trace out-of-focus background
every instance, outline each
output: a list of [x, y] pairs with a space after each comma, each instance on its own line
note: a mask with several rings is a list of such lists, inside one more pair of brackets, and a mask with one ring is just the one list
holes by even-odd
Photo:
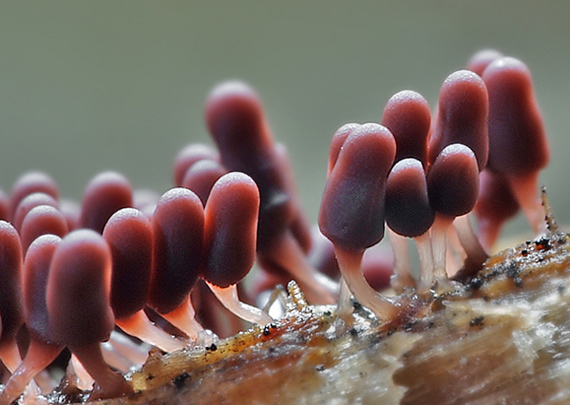
[[[325, 180], [328, 143], [336, 128], [347, 122], [379, 121], [385, 101], [394, 93], [405, 88], [421, 92], [434, 108], [441, 83], [450, 72], [462, 68], [472, 53], [488, 46], [524, 60], [533, 72], [536, 90], [550, 136], [552, 152], [551, 163], [540, 179], [547, 187], [559, 222], [570, 223], [570, 195], [568, 191], [570, 139], [570, 7], [567, 1], [405, 1], [391, 4], [379, 1], [222, 1], [72, 0], [28, 1], [1, 1], [0, 6], [0, 185], [7, 192], [18, 175], [30, 169], [43, 169], [58, 180], [63, 196], [80, 199], [86, 182], [100, 170], [115, 169], [130, 177], [135, 188], [150, 187], [162, 193], [171, 186], [171, 162], [177, 151], [190, 141], [210, 142], [202, 121], [203, 101], [213, 85], [231, 77], [246, 80], [257, 89], [263, 100], [276, 138], [287, 145], [296, 171], [302, 202], [311, 219], [315, 220]], [[508, 229], [512, 233], [529, 228], [521, 218]]]

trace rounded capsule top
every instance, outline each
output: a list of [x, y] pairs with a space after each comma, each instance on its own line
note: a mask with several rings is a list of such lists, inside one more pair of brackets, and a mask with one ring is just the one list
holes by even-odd
[[393, 162], [396, 151], [396, 144], [394, 138], [388, 129], [378, 124], [365, 124], [349, 135], [344, 144], [327, 182], [321, 204], [319, 215], [319, 227], [322, 233], [337, 246], [350, 250], [363, 250], [375, 244], [381, 240], [384, 234], [384, 206], [386, 177]]
[[145, 307], [147, 299], [151, 273], [152, 254], [153, 242], [152, 228], [148, 219], [138, 210], [131, 208], [123, 208], [112, 215], [103, 231], [103, 237], [110, 247], [112, 259], [112, 270], [110, 302], [115, 318], [122, 319], [134, 314]]
[[222, 83], [213, 89], [207, 99], [205, 113], [207, 125], [221, 153], [222, 160], [227, 167], [233, 169], [236, 165], [245, 164], [244, 159], [263, 156], [273, 149], [274, 141], [268, 126], [260, 99], [256, 92], [245, 83], [237, 81], [231, 81]]
[[130, 183], [126, 177], [116, 172], [110, 171], [98, 174], [90, 181], [85, 190], [81, 206], [80, 227], [92, 229], [100, 233], [102, 232], [105, 224], [112, 214], [122, 208], [128, 207], [132, 207], [133, 203], [132, 196], [132, 189]]
[[60, 204], [55, 198], [50, 195], [43, 192], [35, 192], [28, 195], [20, 201], [12, 218], [12, 223], [17, 230], [21, 230], [23, 220], [29, 212], [34, 208], [41, 205], [46, 205], [51, 206], [55, 208], [59, 208]]
[[33, 171], [24, 174], [17, 179], [12, 188], [10, 196], [10, 217], [13, 218], [17, 207], [24, 198], [29, 195], [36, 192], [41, 192], [49, 195], [58, 201], [59, 197], [59, 189], [54, 179], [46, 173], [37, 171]]
[[31, 243], [38, 237], [45, 234], [51, 234], [63, 237], [69, 232], [66, 219], [62, 213], [57, 209], [48, 205], [40, 205], [31, 209], [23, 220], [20, 233], [23, 251], [26, 252]]
[[530, 71], [524, 63], [514, 58], [504, 57], [494, 61], [484, 70], [483, 79], [488, 89], [490, 110], [489, 117], [489, 141], [490, 145], [489, 160], [489, 169], [506, 176], [520, 176], [536, 172], [547, 164], [549, 157], [549, 149], [542, 117], [534, 93]]
[[71, 232], [64, 237], [56, 249], [51, 262], [48, 278], [46, 302], [48, 312], [50, 328], [50, 337], [54, 342], [71, 347], [79, 347], [98, 342], [106, 341], [114, 327], [114, 317], [109, 303], [112, 261], [110, 248], [101, 235], [92, 230], [80, 229]]
[[354, 131], [360, 127], [360, 124], [354, 123], [347, 123], [339, 128], [332, 137], [329, 148], [328, 167], [327, 172], [329, 176], [335, 165], [339, 155], [342, 147], [348, 136]]
[[196, 193], [202, 202], [203, 205], [205, 205], [211, 190], [216, 181], [227, 172], [223, 166], [217, 161], [210, 159], [202, 159], [190, 166], [186, 172], [181, 183], [181, 186], [189, 189]]
[[449, 145], [459, 143], [468, 146], [475, 154], [480, 172], [484, 169], [487, 163], [489, 152], [489, 141], [488, 128], [489, 106], [487, 90], [484, 81], [476, 74], [467, 70], [461, 70], [451, 74], [444, 82], [440, 90], [438, 110], [436, 117], [433, 133], [429, 143], [430, 162], [433, 162], [442, 150]]
[[196, 194], [186, 188], [173, 188], [163, 194], [158, 203], [152, 218], [153, 240], [154, 244], [151, 277], [148, 304], [154, 309], [160, 313], [166, 314], [179, 307], [191, 291], [200, 276], [201, 260], [204, 226], [204, 210], [201, 202]]
[[196, 143], [192, 143], [183, 148], [176, 156], [173, 163], [173, 181], [176, 186], [181, 186], [185, 174], [190, 167], [199, 160], [206, 159], [214, 160], [220, 162], [219, 152], [209, 145]]
[[49, 330], [49, 320], [46, 301], [46, 293], [48, 277], [51, 263], [55, 250], [61, 241], [61, 237], [51, 234], [46, 234], [35, 239], [29, 247], [24, 260], [23, 283], [23, 291], [26, 325], [29, 330], [43, 341], [47, 342], [51, 341]]
[[476, 202], [478, 196], [479, 182], [479, 175], [477, 163], [475, 155], [468, 146], [460, 144], [453, 144], [448, 146], [440, 153], [431, 167], [427, 176], [428, 192], [430, 205], [435, 212], [444, 215], [451, 217], [456, 217], [466, 214], [472, 210]]
[[485, 49], [475, 53], [469, 60], [467, 64], [466, 68], [480, 76], [482, 76], [484, 71], [487, 67], [490, 64], [496, 60], [505, 56], [500, 52], [493, 49]]
[[15, 228], [8, 222], [0, 220], [0, 317], [2, 324], [2, 333], [0, 337], [0, 343], [14, 337], [24, 322], [24, 316], [22, 290], [22, 271], [23, 259], [20, 238]]
[[423, 96], [416, 92], [407, 90], [396, 93], [390, 98], [384, 109], [381, 123], [389, 129], [394, 136], [397, 146], [395, 163], [405, 158], [414, 158], [420, 161], [423, 165], [427, 165], [427, 140], [430, 132], [431, 118], [430, 108], [428, 103]]
[[213, 284], [223, 288], [235, 284], [245, 277], [252, 267], [255, 261], [257, 226], [259, 210], [259, 193], [256, 183], [248, 176], [239, 172], [232, 172], [223, 176], [215, 183], [205, 209], [204, 264], [203, 278]]
[[413, 158], [408, 158], [399, 161], [394, 165], [389, 174], [387, 179], [386, 194], [386, 223], [393, 231], [403, 236], [410, 237], [416, 237], [422, 235], [430, 228], [434, 221], [435, 217], [433, 210], [430, 206], [429, 201], [425, 171], [420, 161]]
[[287, 178], [288, 174], [282, 171], [288, 166], [281, 162], [258, 95], [247, 85], [241, 82], [233, 81], [220, 84], [214, 89], [207, 100], [205, 114], [208, 128], [220, 151], [222, 163], [228, 170], [246, 173], [255, 181], [259, 188], [260, 196], [260, 211], [258, 231], [258, 250], [264, 250], [272, 245], [290, 224], [295, 215]]

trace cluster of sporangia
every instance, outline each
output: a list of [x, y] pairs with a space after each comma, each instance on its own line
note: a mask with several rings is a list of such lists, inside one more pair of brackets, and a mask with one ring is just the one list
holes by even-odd
[[[188, 145], [174, 160], [174, 187], [161, 196], [148, 192], [133, 192], [127, 178], [112, 172], [101, 173], [88, 184], [80, 207], [58, 199], [58, 185], [43, 173], [27, 173], [16, 182], [9, 197], [0, 199], [0, 274], [0, 357], [9, 372], [0, 400], [2, 404], [52, 388], [44, 370], [63, 351], [72, 354], [67, 373], [95, 384], [90, 398], [117, 396], [130, 391], [130, 386], [119, 372], [136, 362], [138, 345], [114, 328], [168, 352], [205, 341], [208, 335], [196, 318], [190, 295], [214, 312], [213, 296], [207, 292], [206, 284], [225, 307], [244, 320], [264, 325], [273, 320], [266, 312], [239, 301], [236, 286], [256, 262], [267, 273], [255, 283], [257, 289], [295, 278], [313, 304], [337, 304], [341, 317], [351, 311], [350, 294], [386, 324], [413, 313], [413, 299], [452, 291], [457, 285], [447, 277], [464, 262], [482, 264], [503, 223], [522, 207], [535, 231], [540, 233], [544, 216], [537, 190], [538, 171], [548, 163], [548, 147], [528, 68], [520, 61], [489, 50], [474, 55], [467, 69], [453, 73], [443, 82], [434, 119], [425, 98], [413, 91], [398, 92], [387, 103], [380, 123], [346, 124], [334, 134], [330, 150], [327, 181], [319, 216], [320, 235], [312, 231], [299, 207], [285, 147], [274, 142], [258, 96], [246, 84], [235, 82], [221, 84], [209, 95], [204, 115], [219, 152], [205, 145]], [[388, 298], [369, 286], [362, 269], [381, 278], [385, 265], [372, 256], [362, 262], [364, 251], [382, 240], [386, 223], [395, 257], [391, 287], [401, 295]], [[420, 261], [420, 280], [411, 276], [406, 237], [416, 240]], [[467, 214], [473, 210], [478, 221], [478, 237], [473, 232]], [[210, 319], [205, 324], [219, 334], [225, 327]], [[341, 269], [341, 283], [331, 280], [336, 276], [331, 269]]]

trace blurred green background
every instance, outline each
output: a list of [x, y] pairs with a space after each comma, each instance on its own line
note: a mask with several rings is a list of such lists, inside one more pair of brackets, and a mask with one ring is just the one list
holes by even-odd
[[[325, 179], [328, 142], [336, 128], [347, 122], [379, 121], [384, 104], [394, 92], [410, 88], [423, 94], [434, 108], [441, 83], [450, 72], [462, 68], [472, 53], [488, 46], [524, 60], [533, 72], [536, 90], [550, 136], [553, 162], [540, 178], [547, 185], [558, 221], [570, 224], [570, 194], [567, 186], [570, 144], [570, 6], [568, 2], [508, 1], [404, 1], [392, 4], [378, 1], [289, 1], [285, 2], [100, 0], [96, 1], [1, 1], [0, 5], [0, 187], [8, 192], [18, 175], [30, 169], [44, 169], [58, 180], [64, 196], [80, 199], [86, 182], [99, 171], [113, 168], [129, 176], [135, 188], [150, 187], [162, 193], [171, 186], [171, 162], [178, 149], [192, 141], [209, 142], [202, 118], [203, 99], [214, 84], [231, 77], [246, 80], [256, 88], [263, 99], [276, 138], [288, 146], [296, 171], [301, 199], [311, 219], [315, 220]], [[520, 219], [508, 229], [512, 233], [529, 227]]]

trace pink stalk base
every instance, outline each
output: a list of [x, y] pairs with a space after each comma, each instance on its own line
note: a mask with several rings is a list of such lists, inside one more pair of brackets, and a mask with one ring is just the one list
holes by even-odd
[[263, 326], [272, 322], [273, 320], [269, 315], [258, 308], [251, 306], [240, 301], [238, 295], [236, 285], [231, 285], [226, 288], [219, 287], [207, 282], [208, 286], [223, 306], [240, 318], [249, 322], [258, 324]]
[[451, 277], [457, 273], [461, 269], [461, 265], [462, 261], [456, 253], [453, 246], [448, 243], [447, 247], [446, 256], [446, 272], [448, 277]]
[[[458, 233], [453, 225], [448, 227], [447, 234], [447, 247], [449, 252], [450, 247], [453, 251], [453, 256], [455, 256], [454, 260], [459, 264], [463, 262], [467, 258], [467, 254], [464, 248], [461, 243]], [[447, 264], [447, 267], [449, 271], [449, 264]], [[449, 274], [451, 273], [448, 271], [446, 272]], [[446, 257], [449, 258], [449, 255]]]
[[464, 262], [467, 257], [465, 250], [461, 244], [459, 237], [456, 230], [454, 226], [450, 226], [447, 231], [446, 272], [449, 278], [450, 277], [457, 273], [461, 268]]
[[131, 362], [131, 363], [139, 365], [144, 364], [148, 357], [148, 351], [150, 350], [150, 346], [143, 344], [135, 344], [132, 340], [122, 333], [114, 330], [111, 333], [108, 343], [113, 346], [114, 350], [119, 352]]
[[[3, 343], [0, 347], [0, 358], [10, 373], [13, 373], [19, 366], [22, 360], [19, 351], [18, 346], [15, 339], [10, 339]], [[34, 397], [40, 394], [41, 391], [37, 384], [33, 381], [31, 381], [28, 386], [25, 390], [24, 395], [26, 397]]]
[[133, 362], [119, 350], [111, 344], [108, 340], [107, 342], [102, 342], [101, 345], [102, 354], [105, 361], [110, 367], [124, 374], [125, 374], [136, 364]]
[[86, 391], [92, 389], [95, 381], [90, 375], [81, 363], [73, 353], [67, 368], [67, 378], [70, 380], [74, 380], [77, 387], [81, 390]]
[[132, 388], [123, 377], [120, 373], [114, 372], [104, 360], [100, 344], [94, 343], [79, 347], [71, 347], [70, 349], [83, 366], [96, 382], [95, 386], [88, 400], [95, 400], [99, 399], [119, 397], [132, 392]]
[[340, 283], [340, 289], [339, 296], [337, 304], [337, 309], [336, 314], [338, 318], [343, 320], [347, 326], [352, 324], [354, 318], [351, 316], [353, 312], [354, 308], [352, 304], [351, 299], [352, 294], [344, 277], [342, 277]]
[[159, 328], [149, 320], [143, 310], [141, 310], [136, 313], [126, 318], [120, 319], [116, 319], [116, 325], [126, 333], [139, 339], [168, 353], [176, 351], [186, 347], [187, 343], [172, 336]]
[[541, 202], [538, 185], [539, 172], [528, 175], [519, 177], [513, 177], [509, 178], [509, 182], [514, 195], [518, 203], [528, 220], [535, 234], [540, 234], [546, 232], [545, 212]]
[[467, 254], [468, 259], [474, 263], [481, 265], [488, 259], [488, 255], [480, 243], [472, 228], [469, 216], [466, 214], [455, 219], [454, 226], [462, 246]]
[[415, 238], [414, 239], [418, 253], [420, 266], [420, 280], [419, 284], [421, 285], [423, 279], [424, 280], [431, 282], [434, 270], [434, 260], [433, 256], [431, 239], [429, 231]]
[[417, 290], [421, 293], [425, 293], [434, 287], [436, 293], [440, 294], [453, 291], [455, 290], [448, 278], [446, 270], [446, 261], [447, 245], [446, 234], [453, 221], [454, 218], [436, 214], [435, 220], [430, 232], [431, 232], [432, 251], [434, 263], [433, 278], [421, 279]]
[[268, 255], [271, 259], [282, 267], [288, 270], [304, 291], [309, 301], [320, 304], [333, 304], [336, 300], [338, 284], [311, 267], [302, 249], [289, 230], [286, 230], [278, 241], [274, 242], [273, 247]]
[[361, 266], [363, 251], [355, 252], [345, 250], [341, 248], [335, 247], [335, 253], [343, 277], [354, 296], [358, 302], [369, 309], [378, 317], [381, 322], [388, 322], [397, 317], [401, 310], [401, 305], [383, 296], [377, 292], [368, 284], [363, 275]]
[[195, 320], [195, 312], [189, 296], [178, 308], [167, 314], [159, 314], [165, 319], [184, 333], [193, 340], [198, 339], [199, 333], [205, 329]]
[[0, 405], [8, 405], [18, 398], [32, 379], [52, 362], [53, 362], [63, 349], [63, 346], [45, 343], [31, 337], [30, 344], [25, 358], [17, 367], [8, 381], [0, 397]]
[[15, 339], [10, 339], [0, 345], [0, 358], [10, 373], [13, 373], [18, 367], [21, 361], [19, 350]]
[[415, 280], [411, 274], [411, 265], [408, 245], [407, 238], [396, 233], [388, 227], [387, 231], [394, 255], [394, 274], [391, 278], [391, 287], [398, 293], [402, 293], [406, 287], [415, 287]]
[[270, 293], [269, 298], [268, 296], [267, 301], [263, 306], [262, 311], [268, 313], [273, 305], [278, 301], [279, 301], [281, 305], [285, 310], [287, 302], [287, 294], [285, 289], [282, 285], [277, 285]]

